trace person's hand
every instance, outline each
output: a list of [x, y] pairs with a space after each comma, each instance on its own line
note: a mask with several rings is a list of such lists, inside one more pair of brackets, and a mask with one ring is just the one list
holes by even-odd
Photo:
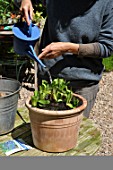
[[41, 59], [50, 59], [55, 58], [67, 52], [72, 52], [70, 53], [78, 54], [79, 45], [77, 44], [70, 43], [66, 42], [56, 42], [52, 43], [47, 46], [43, 49], [42, 48], [42, 52], [38, 57]]
[[24, 16], [25, 19], [28, 25], [30, 25], [30, 18], [32, 21], [33, 17], [33, 6], [31, 2], [31, 0], [22, 0], [20, 8], [20, 10]]

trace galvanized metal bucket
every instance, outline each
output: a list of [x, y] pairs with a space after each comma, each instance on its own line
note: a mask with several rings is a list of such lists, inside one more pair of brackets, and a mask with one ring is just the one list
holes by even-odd
[[0, 93], [4, 93], [5, 94], [4, 96], [0, 96], [0, 135], [5, 134], [11, 131], [12, 129], [13, 131], [15, 120], [16, 115], [18, 100], [19, 94], [20, 88], [21, 90], [21, 86], [20, 82], [14, 79], [12, 79], [3, 77], [1, 78], [0, 79]]

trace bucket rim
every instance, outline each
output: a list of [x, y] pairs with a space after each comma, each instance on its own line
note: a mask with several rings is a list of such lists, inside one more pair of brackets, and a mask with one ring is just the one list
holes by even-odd
[[0, 99], [6, 98], [11, 96], [17, 93], [21, 90], [22, 86], [22, 85], [18, 80], [11, 78], [4, 77], [0, 77], [0, 80], [10, 80], [14, 82], [16, 82], [20, 85], [19, 86], [18, 90], [14, 91], [14, 92], [2, 97], [0, 97]]

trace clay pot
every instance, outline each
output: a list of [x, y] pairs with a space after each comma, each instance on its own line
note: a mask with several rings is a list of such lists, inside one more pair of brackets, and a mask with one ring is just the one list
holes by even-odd
[[78, 135], [80, 127], [80, 124], [82, 120], [83, 116], [83, 111], [86, 107], [87, 105], [87, 101], [82, 96], [75, 94], [74, 95], [80, 100], [79, 104], [80, 103], [78, 107], [74, 109], [60, 111], [56, 111], [40, 109], [35, 107], [32, 107], [30, 103], [30, 99], [27, 99], [26, 103], [26, 107], [27, 107], [29, 111], [29, 115], [31, 123], [31, 128], [33, 140], [34, 145], [39, 149], [44, 151], [51, 152], [62, 152], [67, 151], [75, 147], [77, 143]]

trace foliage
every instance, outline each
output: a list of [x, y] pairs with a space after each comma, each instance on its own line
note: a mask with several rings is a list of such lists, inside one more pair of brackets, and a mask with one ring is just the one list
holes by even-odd
[[103, 63], [105, 67], [105, 71], [113, 71], [113, 55], [112, 55], [108, 58], [103, 59]]
[[33, 22], [37, 23], [37, 24], [39, 28], [43, 28], [45, 22], [46, 14], [46, 8], [43, 4], [41, 0], [38, 0], [40, 1], [36, 1], [38, 2], [36, 3], [32, 1], [34, 9], [34, 13]]
[[[0, 0], [0, 24], [12, 24], [16, 22], [17, 22], [18, 18], [17, 16], [18, 16], [19, 7], [16, 6], [14, 0]], [[39, 28], [40, 27], [44, 27], [43, 26], [45, 22], [45, 20], [44, 20], [46, 16], [46, 8], [43, 4], [42, 0], [32, 0], [34, 11], [34, 13], [33, 22], [38, 23]], [[19, 3], [18, 5], [20, 5]]]
[[35, 14], [38, 10], [39, 13], [41, 13], [41, 15], [44, 19], [46, 16], [46, 7], [44, 3], [44, 0], [32, 0], [33, 8], [34, 8], [34, 12]]
[[34, 95], [32, 96], [31, 97], [31, 104], [33, 107], [48, 108], [49, 105], [53, 104], [54, 106], [61, 105], [63, 103], [65, 106], [65, 108], [74, 108], [78, 106], [78, 104], [79, 100], [74, 96], [73, 97], [73, 92], [68, 87], [69, 82], [67, 82], [63, 79], [62, 79], [56, 78], [58, 79], [54, 79], [50, 85], [46, 80], [42, 80], [42, 84], [39, 87], [39, 89], [34, 91]]
[[16, 8], [14, 4], [14, 0], [0, 0], [0, 24], [5, 24], [9, 22], [10, 23], [12, 19], [14, 19], [15, 14], [14, 16], [14, 10], [15, 12]]
[[43, 28], [45, 22], [45, 18], [43, 18], [42, 13], [43, 12], [36, 11], [33, 18], [33, 22], [35, 22], [39, 28]]

